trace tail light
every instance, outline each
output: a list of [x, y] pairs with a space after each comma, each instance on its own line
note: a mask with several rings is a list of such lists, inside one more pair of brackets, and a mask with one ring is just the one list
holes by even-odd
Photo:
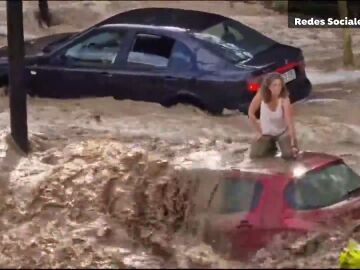
[[260, 83], [254, 81], [250, 81], [248, 82], [247, 83], [247, 88], [249, 92], [251, 92], [255, 93], [259, 90], [261, 85], [260, 84]]
[[283, 66], [276, 69], [276, 72], [283, 73], [289, 70], [298, 66], [299, 64], [299, 62], [291, 62], [293, 63], [289, 63]]
[[248, 81], [247, 82], [247, 90], [252, 93], [255, 93], [260, 89], [262, 80], [262, 76], [257, 76], [259, 77], [252, 78]]
[[289, 70], [294, 68], [298, 68], [300, 71], [304, 71], [305, 69], [305, 62], [302, 60], [297, 62], [292, 62], [285, 65], [276, 69], [276, 72], [283, 73]]

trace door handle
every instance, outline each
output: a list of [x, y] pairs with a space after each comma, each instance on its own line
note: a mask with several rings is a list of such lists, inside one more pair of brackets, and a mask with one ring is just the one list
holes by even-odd
[[101, 75], [108, 77], [112, 77], [112, 74], [108, 72], [101, 72]]
[[247, 220], [243, 220], [235, 227], [238, 229], [249, 229], [253, 227], [251, 223], [250, 224]]

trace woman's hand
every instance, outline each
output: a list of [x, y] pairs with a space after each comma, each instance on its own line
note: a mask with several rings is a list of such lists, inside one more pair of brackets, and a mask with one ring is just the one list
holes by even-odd
[[257, 132], [255, 137], [255, 141], [257, 141], [263, 136], [262, 133]]
[[284, 107], [284, 114], [286, 123], [288, 128], [291, 141], [292, 152], [297, 154], [299, 151], [298, 147], [297, 146], [296, 134], [293, 119], [293, 113], [292, 106], [290, 102], [289, 98], [285, 98], [284, 101], [283, 105]]
[[292, 153], [294, 157], [297, 157], [299, 153], [299, 150], [297, 146], [293, 145], [292, 146]]

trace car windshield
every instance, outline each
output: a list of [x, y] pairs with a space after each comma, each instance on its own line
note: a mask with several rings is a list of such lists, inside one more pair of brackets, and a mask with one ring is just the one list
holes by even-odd
[[323, 169], [315, 171], [311, 171], [289, 184], [285, 191], [285, 196], [287, 201], [293, 208], [302, 210], [315, 209], [333, 205], [347, 198], [347, 194], [350, 192], [360, 188], [360, 176], [355, 173], [350, 167], [343, 163], [338, 163], [323, 168]]
[[276, 42], [254, 30], [234, 20], [229, 19], [217, 24], [197, 33], [193, 33], [194, 37], [204, 42], [208, 48], [216, 52], [229, 61], [235, 64], [247, 61], [253, 58], [257, 54], [273, 46]]

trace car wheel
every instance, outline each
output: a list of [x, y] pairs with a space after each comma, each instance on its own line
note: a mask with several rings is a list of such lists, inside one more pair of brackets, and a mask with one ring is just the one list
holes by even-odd
[[0, 88], [3, 88], [4, 90], [3, 94], [6, 96], [8, 95], [8, 77], [6, 76], [0, 76]]
[[203, 110], [205, 110], [205, 105], [197, 98], [193, 96], [187, 95], [180, 95], [173, 98], [169, 99], [162, 103], [160, 104], [163, 105], [165, 107], [169, 107], [174, 106], [180, 103], [192, 105], [199, 108]]
[[28, 90], [27, 88], [27, 93], [30, 97], [34, 97], [35, 95], [35, 91], [33, 89], [29, 88]]
[[9, 86], [7, 85], [6, 84], [3, 88], [3, 92], [4, 96], [8, 96], [9, 94]]
[[214, 107], [214, 108], [207, 110], [214, 115], [222, 115], [223, 113], [224, 108], [222, 107]]
[[165, 107], [170, 107], [180, 103], [184, 104], [188, 104], [196, 107], [204, 111], [208, 111], [209, 113], [217, 115], [222, 113], [223, 109], [224, 108], [211, 108], [208, 106], [198, 98], [194, 96], [186, 95], [180, 95], [182, 96], [177, 96], [162, 103], [160, 104]]

